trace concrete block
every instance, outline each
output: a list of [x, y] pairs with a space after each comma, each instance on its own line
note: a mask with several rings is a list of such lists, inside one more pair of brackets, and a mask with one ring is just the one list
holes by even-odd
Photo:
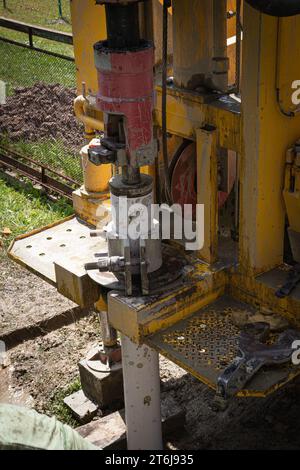
[[126, 449], [126, 428], [124, 416], [124, 410], [109, 414], [109, 415], [89, 423], [76, 429], [76, 430], [80, 435], [88, 440], [98, 447], [105, 450], [122, 450]]
[[[95, 445], [105, 450], [122, 450], [127, 448], [126, 435], [125, 410], [121, 410], [94, 421], [84, 426], [77, 428], [78, 433], [83, 437], [87, 439]], [[177, 435], [183, 432], [185, 423], [185, 412], [180, 408], [178, 406], [173, 399], [168, 397], [166, 401], [165, 397], [162, 402], [162, 424], [163, 438], [165, 439], [176, 432]], [[171, 406], [173, 402], [174, 407]]]
[[85, 395], [91, 400], [98, 404], [102, 408], [106, 408], [115, 403], [124, 401], [123, 393], [123, 376], [121, 367], [115, 370], [104, 372], [95, 371], [89, 367], [85, 359], [79, 362], [79, 370], [82, 389]]
[[99, 410], [99, 406], [90, 400], [86, 397], [82, 390], [80, 390], [65, 398], [64, 402], [68, 407], [76, 418], [81, 424], [85, 424], [91, 421], [96, 415], [98, 410]]

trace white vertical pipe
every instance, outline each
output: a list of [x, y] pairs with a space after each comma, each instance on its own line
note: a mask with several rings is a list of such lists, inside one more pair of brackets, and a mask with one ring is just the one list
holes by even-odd
[[135, 344], [126, 336], [122, 334], [121, 338], [122, 346], [122, 357], [124, 388], [125, 408], [125, 412], [127, 431], [127, 444], [128, 450], [161, 450], [163, 447], [162, 440], [161, 417], [160, 389], [159, 366], [159, 362], [158, 353], [145, 345], [139, 346]]

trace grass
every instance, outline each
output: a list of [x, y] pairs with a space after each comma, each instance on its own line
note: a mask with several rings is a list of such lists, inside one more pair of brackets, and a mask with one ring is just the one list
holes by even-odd
[[72, 207], [66, 200], [62, 199], [57, 202], [50, 201], [46, 196], [42, 196], [39, 191], [35, 189], [29, 184], [24, 187], [17, 183], [12, 185], [7, 183], [4, 177], [0, 175], [0, 233], [6, 226], [11, 232], [8, 237], [3, 235], [1, 239], [5, 249], [15, 237], [19, 235], [54, 222], [74, 213]]
[[[71, 57], [74, 57], [74, 53], [72, 45], [62, 43], [34, 36], [33, 39], [33, 43], [35, 47], [39, 48], [64, 55]], [[24, 44], [29, 45], [28, 34], [12, 30], [0, 26], [0, 37], [16, 41]]]
[[[71, 205], [62, 199], [55, 203], [43, 196], [29, 184], [24, 188], [17, 184], [9, 185], [0, 174], [0, 232], [7, 226], [11, 231], [11, 235], [0, 238], [6, 249], [12, 239], [21, 234], [56, 221], [73, 213]], [[30, 86], [38, 81], [46, 83], [59, 83], [67, 87], [76, 87], [75, 64], [71, 62], [0, 41], [0, 79], [8, 84], [8, 94], [12, 94], [14, 86]], [[4, 9], [0, 0], [0, 16], [38, 25], [47, 28], [71, 33], [70, 0], [62, 0], [62, 7], [64, 20], [59, 19], [57, 0], [6, 0], [8, 9]], [[81, 178], [82, 173], [79, 159], [66, 150], [65, 145], [61, 142], [50, 140], [35, 143], [19, 142], [12, 145], [15, 150], [23, 152], [77, 180]], [[50, 402], [48, 412], [62, 422], [74, 427], [79, 424], [73, 417], [70, 411], [63, 403], [63, 398], [81, 389], [80, 381], [77, 379], [66, 388], [55, 393]], [[73, 57], [73, 46], [34, 37], [34, 45], [39, 48]], [[0, 27], [0, 36], [28, 44], [28, 38], [26, 34], [6, 29]], [[7, 137], [0, 136], [0, 141], [7, 144]]]
[[[71, 62], [0, 41], [0, 79], [8, 84], [7, 93], [12, 94], [15, 86], [31, 86], [38, 81], [51, 84], [58, 83], [67, 87], [76, 87], [75, 64]], [[63, 200], [56, 204], [52, 203], [33, 189], [30, 184], [26, 190], [20, 187], [9, 187], [1, 177], [0, 180], [0, 228], [9, 227], [12, 232], [9, 237], [5, 237], [4, 243], [6, 247], [12, 238], [20, 234], [55, 221], [71, 213], [73, 209]], [[70, 4], [69, 0], [62, 0], [63, 14], [66, 21], [58, 19], [58, 6], [56, 0], [7, 0], [7, 9], [3, 9], [3, 4], [0, 0], [0, 15], [5, 17], [62, 31], [71, 32]], [[12, 145], [17, 151], [24, 152], [38, 161], [46, 163], [50, 166], [77, 180], [81, 179], [81, 171], [79, 159], [70, 152], [62, 142], [50, 140], [35, 143], [21, 142]], [[73, 55], [73, 47], [39, 38], [33, 38], [36, 46], [67, 55]], [[12, 31], [1, 27], [0, 36], [20, 41], [28, 41], [25, 34]], [[6, 137], [0, 135], [0, 143], [5, 144], [9, 143]]]
[[13, 149], [21, 154], [25, 154], [37, 161], [46, 164], [52, 168], [59, 171], [63, 174], [72, 178], [80, 183], [83, 179], [79, 155], [75, 155], [68, 151], [66, 146], [63, 142], [52, 139], [34, 142], [20, 141], [15, 143], [11, 143], [0, 136], [0, 143]]
[[[4, 8], [1, 0], [0, 1], [0, 16], [40, 26], [65, 32], [72, 32], [70, 9], [70, 0], [64, 0], [62, 3], [64, 20], [59, 19], [57, 1], [55, 0], [28, 0], [24, 1], [18, 0], [7, 0], [7, 9]], [[33, 42], [36, 47], [69, 56], [74, 58], [73, 46], [33, 36]], [[19, 32], [2, 27], [0, 27], [0, 37], [2, 37], [20, 42], [29, 45], [28, 34]]]
[[79, 423], [73, 416], [71, 412], [68, 408], [63, 402], [64, 398], [80, 390], [81, 386], [79, 378], [63, 389], [56, 392], [51, 399], [48, 408], [48, 413], [52, 416], [54, 415], [57, 419], [63, 423], [67, 424], [72, 427], [78, 427]]
[[2, 0], [0, 1], [0, 16], [2, 16], [20, 21], [39, 25], [50, 29], [54, 29], [67, 32], [71, 32], [70, 0], [62, 0], [63, 21], [59, 18], [58, 5], [57, 0], [6, 0], [7, 9], [4, 8]]
[[66, 144], [58, 140], [50, 139], [46, 140], [46, 139], [35, 142], [22, 141], [11, 142], [7, 136], [0, 134], [0, 145], [10, 148], [21, 154], [27, 155], [38, 162], [43, 163], [53, 169], [58, 171], [64, 175], [72, 178], [80, 184], [83, 179], [82, 171], [79, 154], [75, 154], [68, 150]]
[[0, 41], [0, 79], [8, 84], [7, 94], [12, 94], [14, 86], [31, 86], [38, 81], [50, 84], [59, 83], [64, 86], [76, 88], [76, 68], [74, 63], [66, 60], [50, 56], [17, 46], [5, 43]]
[[[39, 81], [47, 83], [59, 83], [68, 87], [76, 87], [76, 68], [74, 63], [18, 46], [5, 43], [0, 40], [0, 79], [8, 84], [7, 94], [12, 95], [14, 86], [29, 86]], [[63, 0], [62, 4], [65, 21], [58, 19], [58, 8], [56, 0], [7, 0], [7, 9], [4, 9], [2, 1], [0, 0], [0, 16], [38, 25], [52, 29], [68, 32], [72, 32], [69, 0]], [[68, 56], [74, 58], [73, 46], [33, 36], [33, 42], [36, 47]], [[0, 27], [0, 37], [17, 41], [28, 45], [28, 35], [23, 33]]]

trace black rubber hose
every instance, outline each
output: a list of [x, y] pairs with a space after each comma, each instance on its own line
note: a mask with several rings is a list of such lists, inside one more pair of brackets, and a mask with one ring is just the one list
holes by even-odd
[[246, 0], [246, 2], [256, 9], [263, 13], [273, 16], [282, 17], [294, 16], [295, 15], [300, 14], [300, 0]]

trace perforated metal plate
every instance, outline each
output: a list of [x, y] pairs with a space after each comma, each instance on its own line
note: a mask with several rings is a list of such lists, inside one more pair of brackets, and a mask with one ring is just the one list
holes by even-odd
[[91, 238], [89, 226], [75, 217], [72, 217], [51, 225], [19, 237], [15, 240], [9, 251], [9, 255], [16, 261], [47, 281], [55, 285], [56, 281], [55, 270], [55, 263], [59, 263], [68, 271], [74, 272], [79, 276], [85, 274], [84, 264], [92, 260], [95, 253], [107, 249], [106, 241], [102, 238]]
[[[216, 388], [217, 379], [222, 372], [233, 360], [237, 355], [240, 328], [231, 318], [237, 318], [245, 313], [255, 313], [251, 307], [228, 297], [222, 297], [208, 307], [202, 309], [190, 317], [157, 334], [147, 338], [147, 343], [167, 357], [213, 388]], [[262, 369], [251, 381], [247, 386], [247, 390], [241, 391], [240, 395], [265, 396], [300, 373], [300, 369], [290, 364], [283, 366], [275, 366]], [[273, 334], [269, 341], [274, 342]]]
[[90, 227], [76, 217], [72, 217], [34, 231], [25, 235], [18, 237], [13, 243], [9, 251], [9, 255], [12, 259], [57, 288], [60, 293], [84, 308], [90, 307], [95, 301], [99, 299], [99, 287], [90, 279], [85, 270], [84, 265], [91, 260], [96, 252], [105, 250], [106, 242], [104, 238], [98, 237], [90, 238]]
[[236, 357], [238, 344], [238, 336], [239, 330], [231, 323], [229, 315], [210, 310], [205, 310], [201, 316], [194, 316], [186, 322], [185, 329], [179, 328], [172, 331], [164, 333], [162, 336], [164, 343], [172, 347], [176, 352], [180, 354], [189, 362], [203, 368], [209, 366], [218, 371], [230, 363]]

